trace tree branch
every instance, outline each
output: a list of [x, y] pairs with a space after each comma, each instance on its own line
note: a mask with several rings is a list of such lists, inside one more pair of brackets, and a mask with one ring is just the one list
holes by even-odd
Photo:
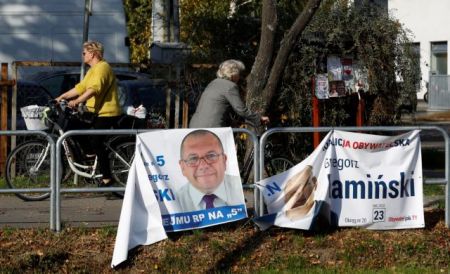
[[274, 96], [281, 76], [284, 71], [285, 66], [290, 53], [298, 37], [303, 31], [306, 27], [319, 7], [322, 0], [309, 0], [307, 4], [302, 12], [298, 17], [290, 29], [281, 42], [279, 51], [276, 57], [273, 65], [271, 69], [269, 78], [267, 84], [264, 89], [262, 93], [264, 100], [264, 110], [267, 111]]

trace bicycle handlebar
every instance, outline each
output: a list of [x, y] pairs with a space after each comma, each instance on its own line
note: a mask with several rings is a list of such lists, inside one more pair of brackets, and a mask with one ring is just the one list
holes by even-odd
[[69, 107], [68, 105], [68, 101], [64, 100], [58, 101], [53, 99], [48, 101], [48, 109], [45, 115], [45, 121], [48, 127], [52, 130], [54, 125], [58, 125], [57, 129], [58, 128], [65, 130], [67, 126], [69, 121], [74, 119], [78, 119], [78, 111]]

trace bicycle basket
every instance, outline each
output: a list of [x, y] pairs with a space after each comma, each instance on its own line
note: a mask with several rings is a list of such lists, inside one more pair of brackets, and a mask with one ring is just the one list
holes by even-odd
[[21, 108], [21, 112], [28, 130], [44, 130], [48, 129], [43, 119], [43, 112], [46, 107], [45, 106], [31, 105], [30, 106], [26, 106]]

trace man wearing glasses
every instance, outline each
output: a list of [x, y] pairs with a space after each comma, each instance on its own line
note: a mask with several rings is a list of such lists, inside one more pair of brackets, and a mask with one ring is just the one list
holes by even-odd
[[185, 136], [181, 144], [179, 164], [183, 175], [187, 178], [189, 182], [182, 186], [176, 193], [176, 199], [179, 203], [183, 212], [210, 209], [225, 206], [246, 204], [242, 192], [241, 179], [237, 176], [225, 175], [227, 156], [224, 152], [223, 146], [218, 136], [214, 133], [207, 130], [199, 129], [191, 132]]

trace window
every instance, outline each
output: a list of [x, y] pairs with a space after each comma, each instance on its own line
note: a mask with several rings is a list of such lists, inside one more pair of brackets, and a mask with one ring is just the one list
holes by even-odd
[[447, 49], [447, 42], [432, 42], [431, 45], [431, 50], [430, 71], [431, 75], [447, 75], [448, 70], [447, 67], [448, 54]]
[[79, 81], [79, 74], [56, 74], [41, 81], [40, 84], [52, 94], [52, 96], [56, 98], [58, 96], [62, 93], [63, 93], [73, 88]]

